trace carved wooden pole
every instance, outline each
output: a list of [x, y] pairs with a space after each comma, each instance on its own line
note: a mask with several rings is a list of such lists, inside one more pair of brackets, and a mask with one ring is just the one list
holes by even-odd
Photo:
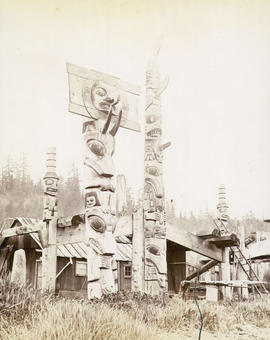
[[132, 223], [133, 227], [132, 234], [133, 234], [132, 239], [132, 274], [131, 287], [132, 291], [139, 292], [144, 292], [144, 264], [143, 260], [144, 252], [144, 239], [143, 222], [143, 218], [142, 209], [138, 208], [136, 212], [133, 213], [132, 218]]
[[149, 62], [146, 74], [146, 101], [145, 124], [145, 142], [144, 165], [144, 261], [144, 288], [146, 293], [153, 294], [158, 294], [166, 290], [167, 286], [166, 238], [165, 214], [164, 193], [162, 171], [162, 165], [163, 157], [162, 152], [169, 144], [162, 145], [161, 112], [161, 102], [160, 95], [167, 86], [168, 82], [168, 77], [164, 83], [160, 82], [160, 76], [157, 61], [160, 45], [155, 48], [153, 59]]
[[[116, 250], [116, 244], [112, 234], [114, 230], [116, 221], [115, 216], [115, 191], [114, 178], [115, 172], [112, 157], [114, 150], [114, 134], [109, 126], [106, 128], [108, 121], [95, 120], [84, 123], [83, 136], [85, 143], [84, 172], [85, 206], [86, 237], [87, 251], [88, 275], [88, 299], [99, 298], [104, 294], [116, 292], [115, 281], [113, 273], [113, 256]], [[120, 114], [118, 119], [122, 119]], [[110, 111], [107, 116], [110, 117]]]
[[85, 196], [85, 223], [86, 227], [85, 240], [87, 247], [88, 299], [99, 298], [104, 294], [116, 292], [115, 275], [115, 262], [113, 256], [116, 250], [116, 244], [113, 235], [116, 223], [115, 182], [115, 170], [112, 156], [115, 149], [115, 136], [120, 126], [137, 131], [139, 131], [139, 124], [133, 120], [129, 120], [129, 114], [133, 109], [133, 117], [137, 115], [137, 97], [139, 93], [138, 87], [112, 76], [68, 64], [70, 99], [69, 110], [74, 113], [87, 118], [83, 125], [84, 155], [83, 181]]
[[54, 292], [55, 290], [57, 259], [56, 233], [57, 227], [57, 187], [59, 178], [56, 173], [56, 151], [55, 147], [50, 147], [47, 151], [46, 169], [46, 173], [44, 177], [44, 199], [43, 222], [44, 223], [43, 228], [40, 233], [40, 237], [43, 248], [42, 255], [42, 290]]
[[[228, 213], [228, 207], [226, 201], [226, 189], [224, 185], [220, 185], [218, 191], [218, 203], [217, 207], [218, 213], [218, 221], [221, 233], [221, 235], [225, 235], [227, 233]], [[230, 281], [230, 272], [229, 253], [229, 249], [230, 248], [226, 247], [222, 249], [222, 262], [220, 265], [220, 280], [223, 281]], [[233, 288], [224, 286], [225, 287], [220, 287], [220, 294], [223, 299], [231, 299], [232, 297], [232, 289]]]

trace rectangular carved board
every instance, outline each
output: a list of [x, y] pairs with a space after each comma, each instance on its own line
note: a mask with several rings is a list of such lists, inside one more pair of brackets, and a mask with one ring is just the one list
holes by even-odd
[[123, 81], [113, 76], [92, 70], [87, 69], [68, 63], [67, 64], [67, 68], [69, 83], [69, 111], [87, 118], [90, 118], [99, 114], [92, 96], [92, 90], [95, 86], [95, 84], [104, 84], [109, 88], [117, 91], [122, 104], [122, 111], [123, 113], [120, 125], [122, 127], [136, 131], [140, 131], [140, 126], [138, 118], [138, 101], [140, 93], [140, 87], [136, 85]]

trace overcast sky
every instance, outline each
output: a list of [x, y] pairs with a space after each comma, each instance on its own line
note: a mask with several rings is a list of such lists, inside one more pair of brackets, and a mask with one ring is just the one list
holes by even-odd
[[[1, 163], [8, 155], [18, 159], [24, 152], [28, 159], [30, 173], [37, 179], [43, 176], [45, 169], [45, 154], [47, 146], [55, 145], [57, 149], [57, 172], [66, 177], [73, 161], [81, 168], [82, 158], [81, 118], [68, 112], [68, 82], [66, 70], [66, 62], [117, 76], [124, 80], [141, 85], [143, 94], [146, 62], [153, 45], [160, 35], [164, 37], [160, 57], [161, 76], [170, 75], [170, 82], [162, 97], [164, 142], [171, 141], [173, 145], [164, 152], [164, 180], [167, 199], [174, 199], [177, 208], [187, 214], [191, 211], [198, 214], [207, 210], [215, 212], [217, 201], [217, 188], [220, 183], [226, 184], [231, 216], [241, 217], [251, 210], [260, 218], [270, 216], [270, 39], [270, 1], [229, 0], [197, 1], [152, 1], [88, 0], [48, 1], [2, 0], [0, 4], [0, 72], [0, 106], [1, 116], [0, 139], [0, 159]], [[115, 161], [118, 173], [124, 173], [130, 186], [136, 189], [143, 186], [143, 134], [121, 129], [117, 135]], [[143, 95], [141, 99], [140, 121], [143, 126]]]

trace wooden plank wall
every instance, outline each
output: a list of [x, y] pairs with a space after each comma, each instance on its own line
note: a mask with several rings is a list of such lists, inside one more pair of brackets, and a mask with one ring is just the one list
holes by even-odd
[[186, 265], [184, 264], [186, 260], [186, 249], [180, 246], [168, 241], [167, 244], [167, 264], [168, 286], [168, 291], [178, 293], [180, 288], [180, 285], [181, 281], [185, 279], [186, 275]]
[[[78, 291], [78, 292], [82, 291], [86, 292], [87, 290], [87, 277], [85, 276], [75, 276], [75, 267], [76, 259], [73, 258], [73, 265], [69, 264], [56, 280], [56, 290], [61, 292], [62, 291]], [[57, 260], [57, 273], [59, 273], [66, 264], [70, 261], [69, 258], [58, 257]], [[84, 262], [86, 262], [86, 260], [80, 259], [79, 260], [79, 261]]]

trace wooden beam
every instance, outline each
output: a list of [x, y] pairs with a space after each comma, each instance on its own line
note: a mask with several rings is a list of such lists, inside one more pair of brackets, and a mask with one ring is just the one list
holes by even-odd
[[217, 261], [222, 262], [222, 251], [216, 245], [212, 244], [207, 240], [202, 239], [196, 235], [183, 230], [178, 226], [173, 225], [166, 223], [167, 229], [167, 239], [188, 249]]
[[[259, 284], [270, 284], [269, 282], [261, 281], [249, 281], [247, 280], [243, 281], [239, 280], [229, 281], [212, 281], [208, 280], [210, 281], [200, 281], [199, 280], [198, 285], [207, 285], [220, 286], [231, 287], [246, 288], [249, 286], [255, 286]], [[194, 281], [184, 280], [181, 283], [182, 287], [188, 284], [194, 284]]]
[[222, 236], [218, 238], [214, 238], [209, 241], [211, 243], [216, 245], [217, 247], [222, 248], [235, 246], [239, 246], [239, 240], [235, 234], [229, 234], [231, 235]]
[[4, 238], [9, 237], [26, 234], [40, 231], [42, 228], [42, 224], [37, 224], [33, 225], [27, 225], [15, 227], [3, 230], [0, 234], [0, 236]]
[[210, 269], [214, 266], [218, 264], [218, 261], [216, 260], [211, 260], [208, 262], [203, 266], [199, 269], [199, 274], [196, 272], [198, 271], [196, 271], [190, 275], [186, 277], [186, 279], [187, 281], [191, 280], [197, 276], [202, 274]]
[[78, 77], [85, 79], [93, 79], [106, 82], [113, 86], [115, 86], [125, 91], [130, 92], [138, 96], [140, 95], [140, 86], [139, 86], [135, 84], [124, 81], [117, 77], [100, 72], [93, 70], [87, 69], [70, 63], [66, 63], [67, 68], [67, 72]]

